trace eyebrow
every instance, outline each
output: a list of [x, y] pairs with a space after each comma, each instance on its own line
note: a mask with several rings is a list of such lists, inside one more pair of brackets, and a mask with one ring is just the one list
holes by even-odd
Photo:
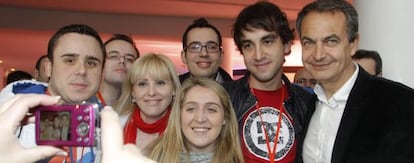
[[[204, 104], [207, 105], [214, 105], [219, 107], [222, 106], [218, 103], [212, 102], [208, 102]], [[184, 105], [191, 104], [200, 104], [196, 101], [189, 101], [185, 103], [184, 104]]]
[[[120, 52], [116, 50], [111, 50], [113, 51], [109, 51], [108, 54], [120, 54]], [[137, 56], [131, 53], [126, 53], [126, 56], [130, 56], [136, 58]]]
[[303, 40], [305, 40], [314, 41], [314, 40], [308, 37], [304, 36], [300, 39]]
[[251, 43], [253, 41], [249, 40], [245, 39], [247, 40], [241, 40], [240, 43], [242, 45], [246, 43]]
[[278, 35], [272, 33], [267, 35], [266, 35], [261, 38], [261, 40], [271, 39], [275, 39], [279, 37]]
[[148, 78], [138, 78], [134, 81], [136, 82], [140, 82], [145, 81], [145, 82], [149, 81]]
[[114, 53], [119, 54], [120, 52], [116, 50], [111, 50], [113, 51], [109, 51], [108, 54]]
[[197, 41], [191, 41], [193, 42], [189, 42], [187, 46], [191, 44], [197, 43], [198, 44], [203, 44], [201, 42]]
[[[333, 34], [328, 36], [327, 36], [322, 39], [323, 40], [325, 41], [326, 40], [333, 38], [340, 40], [341, 40], [340, 37], [335, 34]], [[314, 41], [314, 40], [308, 37], [304, 36], [300, 39], [303, 40], [307, 40]]]
[[218, 45], [220, 43], [213, 41], [207, 41], [207, 43], [205, 44], [213, 43]]
[[103, 62], [99, 59], [93, 56], [86, 56], [87, 61], [88, 60], [92, 60], [96, 61], [100, 63], [101, 63]]
[[73, 53], [66, 53], [60, 56], [61, 58], [66, 57], [77, 57], [80, 55]]
[[126, 53], [126, 56], [130, 56], [136, 58], [138, 56], [134, 56], [136, 55], [130, 53]]
[[335, 34], [331, 34], [333, 35], [330, 35], [324, 38], [323, 40], [326, 40], [334, 38], [340, 40], [341, 40], [340, 37]]
[[[274, 33], [270, 33], [266, 35], [264, 35], [264, 36], [260, 38], [260, 40], [273, 39], [275, 39], [279, 37], [280, 36]], [[251, 42], [253, 42], [249, 39], [244, 39], [242, 38], [240, 42], [242, 43]]]

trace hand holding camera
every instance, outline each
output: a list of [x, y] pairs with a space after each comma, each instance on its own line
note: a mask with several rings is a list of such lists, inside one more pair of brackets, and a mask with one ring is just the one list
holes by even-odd
[[[31, 148], [24, 148], [18, 141], [15, 133], [20, 123], [25, 117], [29, 110], [37, 106], [48, 106], [56, 104], [60, 98], [55, 96], [36, 94], [21, 94], [15, 96], [4, 103], [0, 105], [0, 133], [2, 133], [2, 139], [0, 139], [0, 157], [3, 162], [34, 162], [52, 156], [67, 156], [68, 154], [64, 151], [55, 147], [46, 145], [42, 145]], [[123, 145], [122, 130], [119, 120], [118, 114], [110, 107], [105, 107], [102, 112], [102, 124], [103, 132], [102, 136], [103, 144], [103, 156], [102, 163], [116, 162], [122, 160], [122, 162], [146, 162], [144, 163], [154, 162], [141, 154], [139, 149], [132, 145]]]
[[0, 140], [0, 157], [3, 162], [34, 162], [41, 159], [55, 155], [64, 156], [68, 154], [60, 149], [50, 146], [38, 146], [31, 148], [25, 148], [19, 143], [15, 133], [20, 123], [25, 117], [29, 110], [33, 107], [39, 105], [50, 105], [55, 104], [59, 101], [59, 97], [53, 96], [33, 94], [27, 94], [23, 95], [17, 95], [13, 97], [4, 103], [0, 107], [0, 132], [2, 133], [2, 137]]

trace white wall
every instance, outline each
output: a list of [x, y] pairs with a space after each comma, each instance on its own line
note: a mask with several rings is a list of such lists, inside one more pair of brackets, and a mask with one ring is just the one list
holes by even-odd
[[383, 74], [385, 78], [401, 82], [411, 87], [414, 87], [414, 73], [412, 73], [414, 62], [413, 48], [414, 46], [414, 19], [411, 17], [414, 16], [414, 1], [410, 0], [354, 0], [354, 4], [359, 14], [360, 39], [359, 48], [370, 50], [375, 50], [379, 52], [383, 61]]

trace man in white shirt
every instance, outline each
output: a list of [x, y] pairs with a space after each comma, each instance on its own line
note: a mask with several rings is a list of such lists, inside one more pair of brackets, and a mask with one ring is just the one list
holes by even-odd
[[358, 15], [354, 7], [346, 1], [327, 1], [317, 0], [304, 7], [298, 15], [297, 26], [302, 46], [302, 59], [304, 66], [318, 82], [314, 90], [317, 97], [315, 101], [315, 110], [310, 112], [305, 119], [305, 136], [298, 148], [298, 162], [315, 162], [319, 163], [326, 162], [414, 162], [414, 156], [414, 124], [414, 90], [402, 84], [370, 75], [363, 69], [353, 62], [351, 57], [356, 52], [359, 38], [358, 31]]

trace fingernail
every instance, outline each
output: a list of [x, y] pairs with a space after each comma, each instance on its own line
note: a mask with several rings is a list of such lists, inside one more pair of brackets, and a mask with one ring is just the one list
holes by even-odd
[[113, 108], [110, 106], [105, 106], [104, 109], [109, 111], [113, 111]]
[[58, 151], [56, 154], [56, 156], [67, 156], [68, 155], [67, 152], [63, 151]]

